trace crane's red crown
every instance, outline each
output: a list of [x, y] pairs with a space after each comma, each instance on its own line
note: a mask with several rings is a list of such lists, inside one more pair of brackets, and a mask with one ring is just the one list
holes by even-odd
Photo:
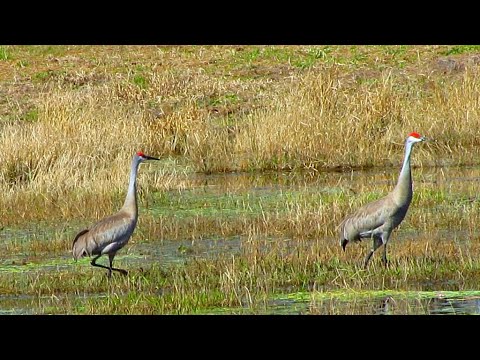
[[142, 151], [138, 151], [137, 154], [137, 155], [141, 157], [145, 157], [145, 155]]
[[414, 137], [418, 139], [422, 138], [421, 137], [420, 134], [417, 133], [417, 132], [413, 132], [409, 134], [409, 136]]

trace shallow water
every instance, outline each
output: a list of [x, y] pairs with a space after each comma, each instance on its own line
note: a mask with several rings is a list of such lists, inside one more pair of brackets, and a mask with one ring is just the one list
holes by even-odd
[[[333, 297], [329, 299], [318, 300], [313, 299], [304, 303], [305, 309], [299, 313], [312, 314], [344, 314], [367, 315], [406, 315], [410, 314], [423, 315], [441, 315], [480, 314], [480, 292], [465, 292], [459, 291], [439, 292], [412, 292], [400, 292], [390, 295], [378, 295], [354, 297], [350, 299], [340, 299]], [[293, 308], [291, 305], [286, 308]]]
[[[278, 209], [277, 201], [280, 194], [300, 192], [304, 194], [346, 193], [354, 197], [366, 189], [377, 189], [382, 193], [389, 192], [397, 180], [398, 168], [389, 168], [366, 171], [339, 172], [267, 173], [240, 173], [192, 176], [192, 187], [181, 191], [171, 191], [161, 196], [168, 196], [169, 202], [149, 204], [150, 208], [140, 210], [154, 214], [174, 214], [181, 219], [187, 219], [200, 211], [203, 216], [230, 216], [234, 218], [241, 210], [245, 213], [258, 211], [256, 200], [261, 199], [261, 210]], [[406, 292], [401, 294], [354, 297], [349, 299], [333, 297], [329, 299], [280, 297], [267, 302], [264, 309], [255, 312], [280, 314], [480, 314], [480, 295], [449, 292], [447, 297], [441, 293], [418, 297]], [[115, 265], [122, 268], [138, 268], [153, 265], [167, 266], [172, 265], [180, 266], [193, 259], [210, 259], [220, 256], [241, 255], [247, 236], [240, 235], [225, 237], [203, 236], [197, 239], [161, 239], [144, 242], [140, 239], [128, 244], [115, 258]], [[444, 189], [449, 189], [447, 196], [460, 204], [480, 201], [477, 189], [480, 184], [480, 167], [443, 168], [413, 169], [414, 188], [421, 188], [423, 184], [436, 184]], [[74, 270], [78, 266], [89, 267], [89, 258], [75, 263], [68, 252], [60, 255], [47, 253], [34, 255], [19, 252], [9, 257], [0, 259], [0, 272], [41, 272]], [[31, 241], [48, 241], [55, 237], [73, 238], [79, 227], [75, 224], [32, 224], [25, 228], [0, 229], [0, 247]], [[435, 233], [435, 241], [452, 241], [464, 242], [478, 235], [459, 226], [446, 228], [440, 226]], [[33, 301], [20, 296], [4, 298], [0, 297], [0, 313], [33, 313], [27, 306]], [[421, 236], [422, 229], [411, 228], [407, 225], [394, 235], [397, 242]], [[298, 246], [309, 246], [308, 242], [301, 243], [285, 237], [273, 237], [262, 241], [283, 241], [288, 249], [294, 249]], [[249, 309], [216, 309], [211, 313], [248, 313]], [[443, 211], [436, 205], [424, 210], [430, 212]], [[248, 206], [238, 207], [238, 201], [249, 200]], [[202, 200], [196, 204], [199, 193]], [[428, 283], [421, 286], [428, 289]]]
[[298, 299], [298, 294], [291, 294], [268, 301], [266, 305], [253, 310], [249, 308], [212, 309], [204, 314], [254, 314], [293, 315], [422, 315], [480, 315], [480, 292], [450, 292], [446, 294], [439, 292], [411, 292], [397, 293], [390, 295], [373, 295], [364, 294], [356, 298], [353, 294], [349, 299], [335, 296], [338, 294], [321, 293], [323, 299], [316, 299], [315, 293], [303, 294]]

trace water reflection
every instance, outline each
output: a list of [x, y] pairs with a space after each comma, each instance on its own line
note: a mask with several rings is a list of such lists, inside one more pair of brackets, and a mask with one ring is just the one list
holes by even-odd
[[480, 296], [464, 297], [445, 297], [441, 296], [429, 297], [412, 297], [410, 293], [406, 292], [405, 295], [376, 297], [345, 300], [332, 299], [320, 301], [310, 302], [308, 309], [305, 313], [314, 314], [341, 314], [364, 315], [468, 315], [480, 314]]
[[432, 303], [429, 310], [431, 314], [451, 314], [476, 315], [480, 314], [480, 297], [473, 297], [471, 298], [460, 298], [456, 299], [442, 298], [438, 298], [432, 299]]

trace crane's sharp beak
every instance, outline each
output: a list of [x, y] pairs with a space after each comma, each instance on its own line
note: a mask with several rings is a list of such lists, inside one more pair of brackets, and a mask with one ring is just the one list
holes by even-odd
[[427, 137], [423, 136], [421, 137], [421, 141], [426, 141], [429, 139]]
[[161, 159], [157, 158], [145, 155], [146, 156], [142, 156], [147, 160], [159, 160]]

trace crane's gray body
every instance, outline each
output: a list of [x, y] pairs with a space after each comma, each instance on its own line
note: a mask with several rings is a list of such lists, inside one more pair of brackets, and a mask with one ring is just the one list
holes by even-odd
[[405, 203], [400, 205], [395, 203], [391, 196], [387, 196], [362, 207], [352, 214], [347, 217], [341, 224], [341, 234], [342, 240], [357, 242], [365, 238], [369, 238], [379, 236], [384, 233], [391, 233], [404, 219], [410, 204], [411, 199]]
[[[75, 260], [85, 256], [96, 256], [92, 261], [92, 265], [109, 269], [109, 277], [112, 270], [116, 270], [126, 274], [126, 270], [116, 269], [112, 267], [113, 259], [117, 252], [127, 244], [135, 229], [138, 218], [138, 212], [136, 188], [136, 181], [139, 164], [144, 160], [149, 159], [159, 160], [158, 159], [143, 155], [143, 157], [135, 154], [132, 160], [128, 192], [123, 207], [116, 213], [101, 220], [89, 228], [83, 230], [77, 234], [73, 242], [72, 254]], [[98, 258], [104, 254], [108, 254], [110, 261], [110, 267], [106, 267], [95, 263]]]
[[349, 241], [358, 242], [364, 239], [369, 238], [373, 239], [373, 246], [366, 259], [364, 265], [366, 267], [375, 250], [384, 244], [383, 260], [386, 266], [387, 261], [386, 254], [386, 245], [393, 230], [402, 222], [406, 215], [412, 199], [413, 195], [410, 161], [410, 156], [413, 144], [419, 141], [424, 141], [423, 137], [416, 140], [410, 140], [410, 136], [406, 142], [405, 156], [404, 161], [397, 184], [393, 191], [386, 196], [363, 206], [353, 213], [345, 218], [340, 225], [340, 242], [344, 250]]
[[115, 253], [120, 249], [126, 245], [134, 231], [138, 219], [122, 209], [117, 213], [108, 217], [103, 219], [88, 229], [84, 230], [78, 234], [75, 240], [73, 251], [74, 258], [77, 259], [84, 256], [105, 255], [103, 254]]

